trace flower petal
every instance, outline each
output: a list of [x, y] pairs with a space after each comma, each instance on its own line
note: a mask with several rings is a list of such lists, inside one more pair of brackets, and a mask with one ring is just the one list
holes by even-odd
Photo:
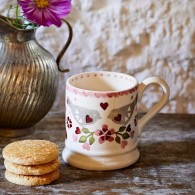
[[31, 21], [36, 23], [40, 25], [46, 26], [50, 26], [52, 24], [57, 25], [55, 26], [60, 27], [62, 23], [61, 19], [68, 15], [70, 13], [71, 9], [71, 0], [60, 0], [62, 1], [56, 0], [48, 0], [49, 5], [45, 8], [39, 8], [37, 5], [35, 0], [18, 0], [18, 2], [22, 9], [26, 18]]
[[71, 1], [69, 0], [60, 0], [62, 1], [56, 0], [50, 0], [49, 7], [50, 10], [56, 14], [59, 18], [63, 18], [69, 14], [71, 10]]
[[62, 25], [62, 21], [53, 13], [48, 9], [48, 10], [43, 12], [42, 20], [42, 24], [40, 25], [46, 26], [50, 26], [52, 24], [57, 25], [55, 26], [60, 27]]

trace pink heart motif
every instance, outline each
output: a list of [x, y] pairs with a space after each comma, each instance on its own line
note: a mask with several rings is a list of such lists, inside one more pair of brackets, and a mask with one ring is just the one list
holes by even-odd
[[86, 115], [86, 123], [90, 123], [94, 121], [93, 120], [89, 115]]
[[104, 103], [100, 103], [101, 108], [104, 110], [106, 110], [109, 104], [106, 102]]
[[121, 120], [121, 114], [118, 114], [118, 115], [114, 117], [114, 120], [118, 122], [122, 121]]

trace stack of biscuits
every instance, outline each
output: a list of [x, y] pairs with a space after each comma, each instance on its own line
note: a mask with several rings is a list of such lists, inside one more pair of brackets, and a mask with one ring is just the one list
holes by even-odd
[[9, 181], [16, 184], [28, 186], [46, 185], [51, 183], [59, 178], [59, 168], [60, 162], [58, 158], [59, 150], [56, 144], [49, 141], [43, 140], [24, 140], [22, 141], [17, 141], [7, 145], [3, 150], [3, 158], [5, 159], [4, 163], [6, 170], [5, 174], [5, 178]]

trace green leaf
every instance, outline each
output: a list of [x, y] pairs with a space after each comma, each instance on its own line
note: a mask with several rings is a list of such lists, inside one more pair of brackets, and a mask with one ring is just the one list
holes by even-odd
[[123, 132], [126, 128], [125, 126], [121, 126], [119, 129], [119, 132]]
[[127, 139], [131, 137], [130, 136], [127, 132], [122, 135], [123, 139]]
[[87, 136], [81, 136], [79, 140], [80, 143], [85, 143], [87, 140]]
[[90, 145], [91, 145], [95, 142], [95, 138], [93, 137], [92, 136], [89, 140]]
[[82, 132], [86, 134], [89, 133], [90, 133], [88, 129], [87, 128], [83, 128], [82, 131]]
[[121, 143], [121, 139], [118, 135], [115, 139], [115, 140], [119, 145]]

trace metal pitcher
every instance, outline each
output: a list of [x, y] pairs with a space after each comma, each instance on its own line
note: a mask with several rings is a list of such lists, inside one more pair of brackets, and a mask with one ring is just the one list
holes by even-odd
[[7, 22], [5, 17], [0, 16], [0, 136], [9, 137], [15, 137], [28, 134], [32, 132], [32, 127], [42, 119], [48, 112], [51, 108], [54, 102], [56, 96], [59, 80], [58, 70], [62, 72], [66, 72], [69, 70], [61, 70], [59, 64], [62, 57], [72, 40], [72, 29], [69, 23], [64, 20], [68, 27], [69, 34], [68, 40], [55, 61], [53, 56], [38, 43], [35, 38], [35, 29], [21, 30], [12, 26]]

